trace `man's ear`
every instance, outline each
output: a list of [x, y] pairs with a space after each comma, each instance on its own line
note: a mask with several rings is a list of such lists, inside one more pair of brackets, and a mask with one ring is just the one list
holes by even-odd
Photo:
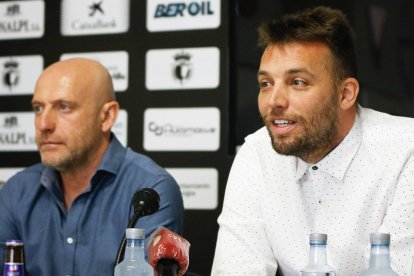
[[339, 101], [339, 105], [342, 110], [347, 110], [352, 107], [355, 103], [357, 99], [359, 92], [359, 83], [357, 79], [351, 77], [344, 80], [341, 85], [340, 97]]
[[114, 124], [117, 118], [119, 111], [119, 105], [117, 101], [111, 101], [104, 104], [101, 110], [101, 130], [104, 132], [109, 132]]

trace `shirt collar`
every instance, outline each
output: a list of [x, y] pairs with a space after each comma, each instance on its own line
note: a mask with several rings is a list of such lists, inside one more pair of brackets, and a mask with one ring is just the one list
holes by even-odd
[[115, 135], [111, 134], [111, 141], [97, 169], [97, 171], [106, 171], [115, 174], [117, 173], [122, 163], [124, 157], [126, 153], [126, 149], [119, 141], [116, 137]]
[[340, 180], [344, 178], [345, 174], [351, 163], [362, 141], [362, 132], [360, 118], [357, 113], [353, 126], [348, 134], [340, 144], [325, 157], [316, 164], [310, 164], [306, 162], [299, 158], [297, 158], [296, 180], [299, 180], [305, 173], [308, 168], [312, 166], [317, 166], [321, 170], [327, 173]]

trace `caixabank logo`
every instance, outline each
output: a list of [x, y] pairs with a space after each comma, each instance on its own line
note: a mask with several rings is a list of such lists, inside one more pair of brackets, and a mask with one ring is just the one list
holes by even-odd
[[1, 77], [0, 86], [0, 96], [12, 96], [17, 95], [32, 94], [34, 89], [35, 84], [38, 77], [41, 73], [43, 71], [44, 65], [43, 57], [40, 55], [30, 55], [26, 56], [12, 56], [0, 57], [0, 73]]
[[67, 36], [98, 34], [123, 33], [128, 31], [129, 27], [130, 4], [129, 0], [62, 0], [61, 11], [62, 16], [61, 21], [61, 31], [62, 35]]
[[30, 112], [9, 112], [7, 113], [0, 113], [0, 151], [36, 151], [37, 149], [35, 141], [34, 116], [34, 113]]
[[150, 32], [173, 31], [203, 29], [210, 29], [219, 28], [221, 21], [221, 0], [180, 0], [176, 1], [172, 0], [147, 0], [147, 28]]
[[43, 36], [44, 32], [44, 21], [45, 23], [44, 14], [45, 14], [44, 1], [32, 0], [34, 1], [6, 1], [0, 2], [0, 40], [24, 39], [27, 38], [38, 38]]
[[144, 149], [148, 151], [215, 151], [219, 149], [220, 145], [220, 111], [214, 107], [203, 107], [201, 108], [150, 108], [145, 110], [144, 115]]
[[[220, 50], [216, 47], [199, 47], [195, 48], [159, 49], [149, 50], [146, 54], [146, 88], [149, 90], [164, 90], [187, 89], [210, 89], [217, 88], [219, 84], [220, 70]], [[159, 82], [160, 78], [164, 81]]]
[[72, 53], [68, 53], [64, 54], [59, 58], [62, 60], [78, 57], [82, 57], [92, 59], [97, 61], [104, 65], [109, 72], [112, 78], [115, 91], [120, 92], [124, 91], [128, 88], [129, 70], [129, 57], [128, 52], [124, 51], [109, 51], [105, 52], [92, 52]]

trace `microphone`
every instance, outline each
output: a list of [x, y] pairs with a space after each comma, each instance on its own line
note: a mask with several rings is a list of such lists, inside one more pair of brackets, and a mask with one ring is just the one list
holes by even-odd
[[[154, 190], [150, 188], [143, 188], [143, 189], [136, 191], [133, 197], [131, 202], [134, 207], [134, 213], [128, 224], [127, 228], [134, 228], [139, 218], [155, 213], [159, 209], [159, 205], [160, 199], [159, 194]], [[123, 238], [119, 247], [118, 252], [116, 258], [115, 265], [119, 264], [123, 260], [126, 246], [126, 242], [125, 231], [123, 237]]]
[[144, 188], [134, 193], [132, 200], [135, 212], [134, 215], [136, 214], [140, 217], [146, 216], [151, 214], [155, 212], [159, 209], [160, 198], [158, 193], [154, 190], [150, 188]]
[[160, 226], [157, 230], [153, 232], [150, 238], [148, 246], [148, 262], [154, 269], [156, 276], [182, 276], [187, 270], [189, 266], [189, 251], [190, 243], [185, 239], [176, 233], [164, 227]]

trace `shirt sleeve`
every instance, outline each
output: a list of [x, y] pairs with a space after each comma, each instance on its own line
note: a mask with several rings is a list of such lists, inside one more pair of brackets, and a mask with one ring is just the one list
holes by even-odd
[[377, 232], [390, 233], [391, 239], [390, 255], [391, 259], [391, 264], [394, 270], [400, 275], [410, 275], [411, 267], [413, 265], [414, 247], [414, 157], [412, 156], [407, 162], [400, 174], [392, 202], [390, 204], [382, 224]]
[[14, 218], [12, 210], [13, 208], [13, 184], [9, 180], [3, 187], [0, 191], [0, 271], [2, 274], [4, 263], [4, 249], [6, 240], [13, 239], [20, 239], [17, 230], [15, 226]]
[[261, 211], [260, 196], [264, 191], [261, 191], [261, 175], [257, 165], [259, 161], [253, 151], [245, 144], [241, 148], [236, 157], [231, 169], [226, 189], [222, 212], [218, 220], [219, 230], [212, 271], [212, 275], [275, 275], [277, 268], [277, 262], [273, 255], [267, 238]]

